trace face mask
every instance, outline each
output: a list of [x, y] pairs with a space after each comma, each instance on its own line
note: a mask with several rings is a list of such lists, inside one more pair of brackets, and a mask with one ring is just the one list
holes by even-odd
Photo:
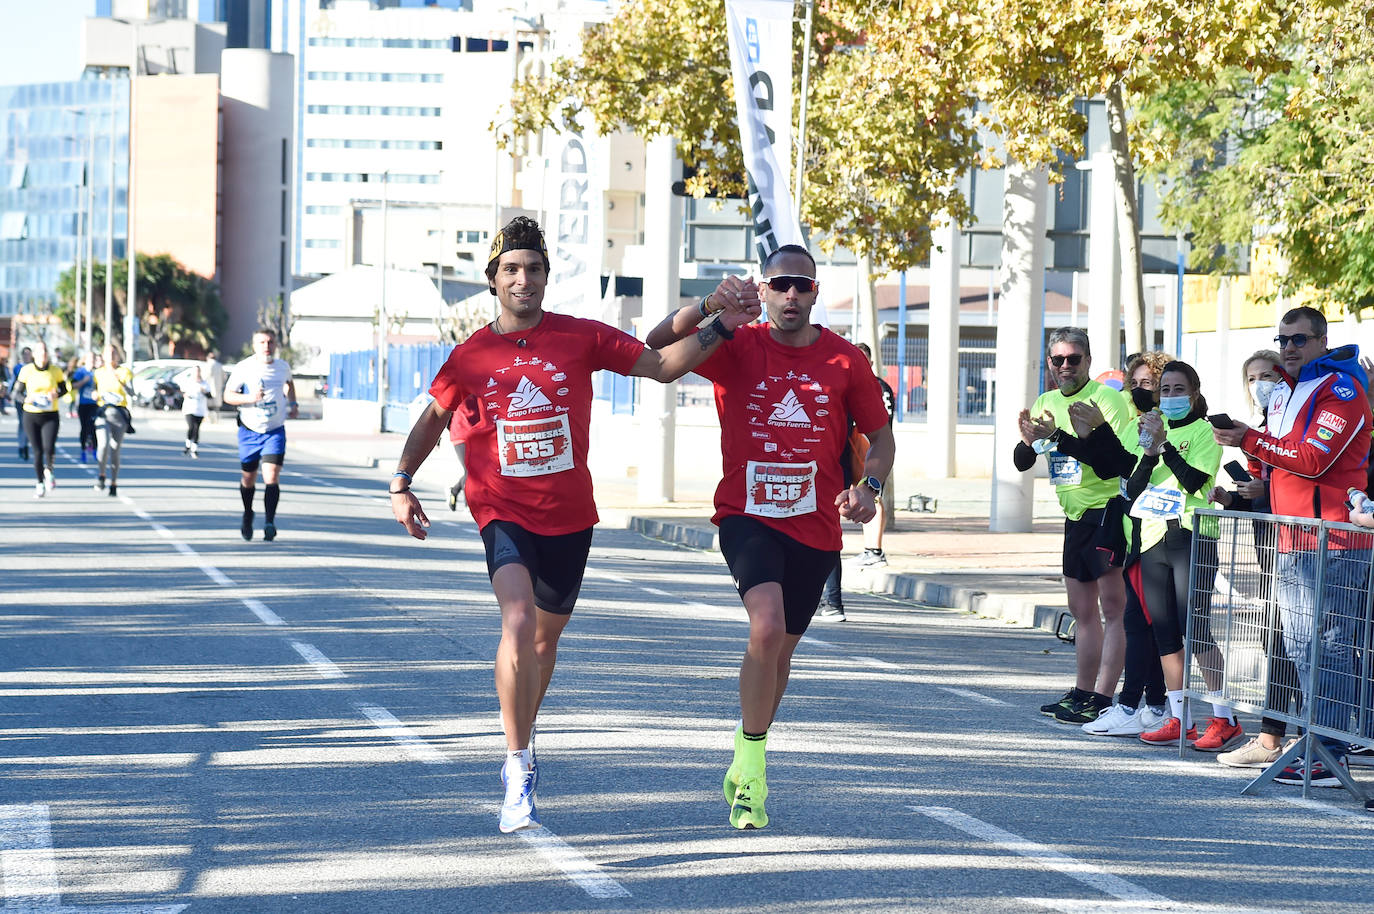
[[1130, 391], [1131, 398], [1137, 410], [1142, 413], [1147, 412], [1154, 408], [1155, 404], [1153, 391], [1142, 387], [1138, 387]]
[[1251, 393], [1254, 400], [1260, 409], [1265, 409], [1268, 405], [1275, 386], [1275, 381], [1265, 379], [1256, 381], [1251, 384]]
[[1167, 418], [1173, 420], [1181, 419], [1187, 416], [1192, 409], [1191, 398], [1187, 396], [1177, 396], [1175, 397], [1161, 397], [1160, 402], [1160, 411]]

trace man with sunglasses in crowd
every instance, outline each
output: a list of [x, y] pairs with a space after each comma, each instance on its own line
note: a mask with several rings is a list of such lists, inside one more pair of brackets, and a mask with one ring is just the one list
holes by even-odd
[[1098, 548], [1107, 516], [1106, 505], [1120, 490], [1119, 478], [1100, 479], [1090, 466], [1058, 450], [1059, 430], [1073, 431], [1068, 408], [1075, 403], [1094, 403], [1119, 438], [1128, 427], [1132, 418], [1128, 400], [1121, 392], [1090, 378], [1091, 357], [1087, 333], [1077, 327], [1060, 327], [1048, 334], [1047, 358], [1057, 387], [1040, 395], [1029, 410], [1022, 410], [1019, 416], [1020, 441], [1016, 446], [1013, 463], [1022, 472], [1032, 469], [1038, 455], [1043, 453], [1049, 465], [1049, 478], [1066, 516], [1062, 561], [1069, 610], [1075, 622], [1076, 684], [1060, 698], [1041, 707], [1041, 712], [1062, 723], [1081, 725], [1091, 721], [1110, 707], [1125, 660], [1125, 634], [1122, 622], [1125, 608], [1125, 586], [1120, 567], [1113, 565], [1109, 553]]
[[[1354, 344], [1328, 350], [1326, 317], [1317, 309], [1299, 306], [1282, 315], [1276, 339], [1289, 391], [1281, 405], [1271, 400], [1266, 432], [1239, 423], [1213, 431], [1220, 444], [1237, 448], [1271, 467], [1270, 502], [1273, 514], [1348, 522], [1347, 491], [1365, 488], [1371, 409], [1365, 393], [1368, 381]], [[1315, 529], [1280, 525], [1276, 542], [1275, 581], [1285, 646], [1296, 667], [1301, 688], [1306, 692], [1310, 683], [1312, 638], [1319, 638], [1322, 646], [1313, 711], [1315, 724], [1348, 731], [1360, 681], [1354, 663], [1355, 634], [1363, 629], [1370, 535], [1331, 529], [1327, 538], [1321, 630], [1314, 633], [1314, 608], [1318, 603], [1316, 572], [1320, 556]], [[1311, 760], [1311, 785], [1339, 788], [1342, 775], [1320, 758]], [[1276, 783], [1303, 784], [1305, 761], [1298, 757], [1275, 778]], [[1338, 768], [1345, 769], [1347, 744], [1322, 735], [1319, 739]]]
[[[669, 316], [645, 338], [650, 346], [663, 346], [692, 333], [697, 325], [723, 309], [762, 300], [769, 322], [739, 328], [696, 372], [713, 383], [722, 433], [723, 478], [716, 490], [714, 522], [720, 527], [720, 546], [749, 618], [749, 636], [739, 678], [742, 721], [734, 733], [734, 758], [725, 775], [724, 791], [733, 827], [747, 829], [767, 826], [766, 739], [788, 681], [792, 655], [816, 611], [825, 579], [840, 557], [842, 517], [863, 523], [874, 517], [878, 495], [894, 461], [895, 444], [880, 386], [862, 351], [810, 319], [818, 292], [815, 261], [803, 246], [782, 245], [764, 261], [760, 283], [744, 277], [727, 277], [715, 292]], [[840, 463], [851, 416], [870, 441], [861, 481], [845, 486]]]

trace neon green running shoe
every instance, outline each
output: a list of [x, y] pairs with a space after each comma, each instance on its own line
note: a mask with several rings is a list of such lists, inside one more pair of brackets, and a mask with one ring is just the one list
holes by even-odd
[[734, 757], [725, 775], [723, 785], [723, 791], [726, 803], [733, 806], [740, 779], [740, 759], [743, 753], [744, 736], [743, 738], [742, 722], [734, 731]]
[[738, 829], [755, 829], [765, 827], [769, 821], [765, 809], [765, 801], [768, 793], [765, 777], [761, 775], [746, 777], [738, 786], [730, 814], [730, 824]]

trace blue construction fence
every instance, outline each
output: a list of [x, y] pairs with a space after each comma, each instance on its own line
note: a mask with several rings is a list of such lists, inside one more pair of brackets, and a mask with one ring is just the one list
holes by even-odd
[[[430, 383], [448, 357], [453, 347], [445, 343], [390, 344], [387, 355], [388, 399], [383, 415], [383, 429], [389, 431], [405, 431], [411, 426], [410, 406], [420, 396], [426, 394]], [[377, 398], [377, 351], [373, 349], [330, 354], [327, 398], [376, 402]], [[609, 401], [613, 414], [633, 414], [638, 379], [621, 376], [612, 372], [600, 371], [593, 375], [593, 392], [596, 399]]]

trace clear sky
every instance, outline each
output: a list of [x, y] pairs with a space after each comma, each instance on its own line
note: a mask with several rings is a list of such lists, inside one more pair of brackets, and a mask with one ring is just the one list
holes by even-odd
[[4, 25], [0, 33], [0, 85], [76, 80], [81, 76], [81, 25], [84, 18], [94, 14], [96, 0], [0, 0], [0, 20]]

